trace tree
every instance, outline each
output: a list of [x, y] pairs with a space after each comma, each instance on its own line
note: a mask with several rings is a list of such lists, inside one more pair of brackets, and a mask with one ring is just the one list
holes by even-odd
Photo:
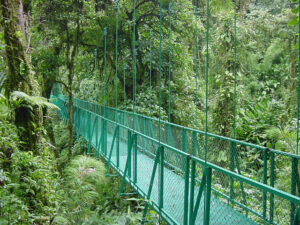
[[[8, 68], [8, 75], [5, 84], [5, 94], [8, 98], [13, 91], [21, 91], [31, 95], [39, 95], [38, 85], [35, 80], [34, 76], [25, 46], [25, 39], [24, 32], [25, 22], [23, 16], [23, 5], [21, 0], [1, 0], [1, 14], [2, 16], [1, 23], [4, 33], [6, 60]], [[40, 125], [41, 119], [41, 111], [37, 108], [32, 109], [25, 104], [20, 104], [15, 110], [15, 124], [22, 129], [18, 129], [20, 140], [22, 141], [24, 150], [30, 150], [34, 149], [38, 138], [37, 129]]]

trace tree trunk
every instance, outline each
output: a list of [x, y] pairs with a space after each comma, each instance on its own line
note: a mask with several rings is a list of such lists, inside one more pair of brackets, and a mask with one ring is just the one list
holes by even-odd
[[2, 25], [4, 30], [4, 38], [6, 46], [5, 48], [7, 65], [8, 65], [8, 76], [5, 87], [6, 85], [5, 93], [8, 97], [12, 91], [16, 90], [23, 91], [28, 94], [30, 94], [30, 89], [32, 89], [30, 79], [29, 68], [26, 57], [25, 52], [25, 45], [23, 33], [20, 25], [19, 14], [22, 9], [18, 9], [22, 7], [19, 0], [1, 0], [1, 13], [3, 17]]
[[72, 155], [72, 151], [73, 137], [73, 117], [72, 119], [73, 111], [73, 104], [72, 87], [72, 80], [73, 74], [72, 69], [70, 69], [68, 79], [69, 91], [69, 119], [68, 128], [69, 132], [68, 149], [68, 160], [70, 160]]
[[[79, 16], [81, 13], [82, 5], [78, 5], [78, 12], [76, 22], [76, 28], [75, 41], [72, 50], [71, 49], [70, 35], [67, 27], [67, 61], [68, 59], [67, 66], [69, 71], [68, 78], [68, 83], [69, 103], [69, 121], [68, 128], [69, 132], [68, 149], [68, 160], [70, 160], [72, 155], [73, 135], [73, 117], [72, 119], [73, 111], [73, 101], [72, 86], [74, 74], [74, 65], [75, 59], [77, 52], [79, 43], [80, 31], [80, 23]], [[79, 2], [76, 3], [79, 4]]]
[[[25, 30], [24, 25], [23, 6], [21, 0], [0, 0], [1, 4], [0, 7], [3, 20], [1, 20], [4, 33], [6, 60], [8, 68], [8, 75], [5, 84], [5, 95], [9, 98], [13, 91], [21, 91], [31, 95], [38, 95], [38, 85], [34, 79], [33, 73], [31, 69], [31, 66], [25, 51], [25, 40], [23, 31]], [[17, 127], [23, 129], [18, 129], [18, 133], [19, 137], [22, 142], [21, 147], [24, 150], [34, 150], [38, 139], [37, 131], [41, 120], [41, 113], [37, 106], [32, 110], [23, 106], [16, 109], [15, 114], [15, 123]]]

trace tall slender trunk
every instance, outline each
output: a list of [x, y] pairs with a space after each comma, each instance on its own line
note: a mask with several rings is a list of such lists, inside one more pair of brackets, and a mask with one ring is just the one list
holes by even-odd
[[68, 149], [68, 159], [70, 160], [72, 155], [72, 151], [73, 137], [73, 103], [72, 86], [72, 73], [73, 75], [72, 69], [70, 69], [68, 79], [69, 91], [69, 105], [68, 109], [69, 113], [69, 119], [68, 128], [69, 132]]
[[[69, 132], [68, 149], [68, 160], [70, 160], [72, 155], [73, 135], [73, 117], [72, 119], [73, 113], [73, 102], [72, 85], [73, 81], [74, 73], [75, 58], [77, 53], [79, 43], [80, 31], [80, 22], [79, 17], [81, 13], [82, 5], [78, 5], [78, 12], [76, 22], [76, 28], [75, 41], [73, 47], [74, 48], [71, 48], [70, 37], [70, 35], [67, 28], [67, 34], [68, 38], [67, 43], [67, 57], [68, 61], [67, 66], [69, 71], [68, 78], [68, 83], [69, 103], [69, 107], [68, 105], [69, 113], [69, 119], [68, 128]], [[76, 3], [79, 4], [78, 0]]]

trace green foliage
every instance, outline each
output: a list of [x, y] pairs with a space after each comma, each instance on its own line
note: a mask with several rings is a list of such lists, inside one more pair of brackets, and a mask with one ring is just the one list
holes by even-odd
[[96, 205], [97, 199], [99, 197], [95, 187], [100, 184], [105, 183], [105, 170], [104, 166], [94, 159], [88, 157], [80, 156], [71, 161], [69, 166], [65, 170], [64, 174], [65, 180], [64, 187], [66, 192], [62, 192], [62, 202], [63, 206], [60, 206], [64, 209], [67, 208], [66, 212], [62, 214], [66, 217], [70, 224], [81, 224], [88, 219]]
[[0, 145], [0, 167], [2, 168], [0, 171], [0, 182], [1, 186], [0, 193], [1, 202], [0, 213], [2, 219], [1, 224], [42, 224], [49, 222], [55, 210], [56, 194], [56, 188], [58, 184], [57, 175], [53, 167], [51, 154], [47, 148], [44, 148], [44, 152], [40, 156], [36, 156], [31, 152], [23, 152], [18, 149], [19, 141], [16, 129], [13, 125], [1, 120]]
[[30, 106], [34, 107], [36, 106], [40, 108], [59, 109], [57, 106], [51, 103], [45, 98], [38, 96], [30, 96], [23, 92], [18, 91], [14, 91], [12, 94], [12, 100], [15, 102], [22, 102], [22, 105], [26, 107], [30, 107]]
[[141, 201], [138, 199], [128, 199], [128, 201], [121, 200], [119, 193], [120, 180], [105, 177], [106, 170], [103, 163], [93, 158], [85, 156], [76, 156], [64, 170], [64, 180], [61, 191], [59, 193], [61, 201], [60, 203], [58, 212], [54, 219], [54, 224], [116, 224], [124, 220], [126, 224], [137, 224], [141, 219], [141, 212], [137, 213], [137, 209], [141, 211], [142, 207], [134, 207], [134, 203]]
[[267, 134], [266, 131], [270, 132], [270, 129], [274, 129], [280, 125], [280, 117], [281, 113], [284, 109], [278, 102], [274, 100], [269, 102], [268, 99], [264, 98], [259, 102], [253, 105], [249, 105], [248, 111], [241, 110], [241, 115], [237, 130], [238, 136], [243, 140], [263, 146], [274, 147], [275, 142], [272, 142], [272, 136]]

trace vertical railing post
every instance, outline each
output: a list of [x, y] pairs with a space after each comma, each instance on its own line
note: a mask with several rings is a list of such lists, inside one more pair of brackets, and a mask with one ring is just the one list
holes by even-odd
[[164, 196], [164, 151], [165, 151], [163, 146], [161, 146], [161, 151], [159, 152], [160, 156], [160, 160], [159, 175], [159, 207], [161, 210], [164, 206], [164, 200], [163, 202]]
[[104, 117], [103, 119], [102, 117], [101, 135], [102, 133], [102, 147], [101, 152], [102, 150], [102, 155], [106, 156], [107, 152], [107, 122]]
[[104, 152], [104, 118], [101, 118], [101, 137], [102, 135], [101, 144], [101, 153], [103, 156]]
[[193, 159], [191, 162], [191, 175], [190, 192], [190, 206], [189, 213], [190, 211], [189, 216], [189, 224], [192, 225], [193, 225], [193, 219], [192, 221], [194, 206], [194, 196], [195, 180], [196, 167], [196, 163]]
[[[91, 112], [88, 112], [88, 116], [87, 127], [88, 130], [87, 135], [87, 139], [85, 140], [89, 141], [90, 140], [91, 132]], [[87, 150], [87, 154], [89, 154], [89, 147]]]
[[[192, 160], [191, 165], [191, 170], [190, 193], [189, 211], [189, 224], [192, 225], [192, 221], [194, 205], [194, 192], [195, 180], [195, 176], [196, 164], [194, 160]], [[193, 130], [192, 137], [192, 155], [195, 156], [196, 156], [196, 152], [197, 144], [196, 146], [197, 139], [197, 135]], [[199, 155], [198, 157], [200, 157]]]
[[104, 155], [107, 156], [107, 131], [108, 133], [107, 126], [107, 121], [105, 120], [103, 121], [104, 125], [104, 130], [103, 133], [104, 131], [103, 135], [104, 147], [103, 151], [104, 149]]
[[[194, 205], [194, 197], [195, 179], [196, 167], [196, 163], [193, 159], [191, 162], [191, 171], [190, 194], [189, 211], [189, 224], [192, 225], [193, 223], [193, 218], [192, 220], [193, 215]], [[196, 156], [197, 140], [197, 136], [196, 132], [193, 131], [192, 136], [192, 155], [195, 156]], [[200, 157], [199, 155], [198, 157]]]
[[[187, 137], [186, 133], [186, 129], [182, 128], [182, 150], [183, 152], [187, 152], [188, 151], [187, 148], [187, 139], [186, 135]], [[186, 170], [185, 169], [184, 165], [182, 165], [182, 171]]]
[[[103, 135], [102, 130], [102, 119], [99, 115], [98, 119], [97, 128], [97, 139], [96, 154], [96, 158], [98, 161], [99, 157], [99, 149], [100, 149], [104, 146], [101, 146], [102, 144]], [[100, 135], [99, 133], [99, 117], [100, 119]], [[100, 139], [99, 137], [100, 136]]]
[[112, 141], [109, 153], [109, 156], [107, 162], [106, 175], [108, 175], [109, 169], [111, 163], [111, 159], [114, 147], [115, 142], [117, 142], [119, 127], [119, 125], [116, 125], [115, 130], [114, 132]]
[[[230, 143], [230, 169], [233, 173], [234, 169], [234, 160], [235, 148], [234, 150], [235, 146], [235, 143], [231, 142]], [[233, 201], [235, 197], [234, 194], [234, 181], [232, 177], [230, 177], [230, 201], [233, 206], [234, 202], [235, 201]]]
[[[94, 121], [92, 126], [92, 130], [91, 130], [89, 138], [88, 153], [89, 154], [91, 146], [92, 146], [93, 139], [94, 133], [94, 131], [96, 127], [96, 123], [98, 123], [98, 117], [95, 115]], [[93, 120], [89, 121], [92, 122], [92, 121]]]
[[[141, 127], [142, 125], [141, 129], [141, 133], [144, 134], [145, 134], [145, 119], [143, 116], [141, 119]], [[145, 140], [146, 139], [142, 138], [142, 151], [146, 150], [145, 149]]]
[[210, 221], [210, 210], [211, 194], [211, 183], [212, 173], [212, 169], [210, 168], [206, 168], [206, 173], [207, 179], [206, 190], [205, 207], [204, 224], [205, 225], [209, 225]]
[[[77, 109], [76, 106], [75, 108], [73, 104], [72, 117], [72, 121], [75, 121], [75, 114]], [[72, 134], [74, 138], [75, 136], [75, 131], [74, 127], [76, 126], [74, 122], [73, 122], [72, 126], [73, 124], [73, 130], [72, 128], [73, 132]]]
[[81, 147], [84, 147], [84, 143], [86, 132], [86, 130], [88, 119], [87, 111], [85, 110], [84, 109], [85, 114], [84, 112], [84, 122], [83, 126], [82, 139]]
[[81, 133], [81, 122], [82, 120], [81, 115], [81, 111], [82, 111], [80, 108], [79, 112], [78, 121], [77, 136], [76, 138], [78, 142], [79, 137]]
[[86, 154], [89, 155], [90, 145], [91, 134], [91, 130], [90, 125], [91, 127], [91, 112], [88, 112], [89, 114], [88, 113], [89, 117], [88, 116], [89, 119], [87, 124], [88, 128], [88, 133], [87, 140], [88, 144], [87, 142], [88, 145], [88, 148]]
[[128, 144], [127, 149], [128, 157], [127, 155], [128, 159], [128, 175], [130, 179], [131, 177], [131, 159], [132, 155], [131, 157], [132, 140], [132, 133], [129, 129], [128, 132]]
[[[268, 149], [264, 149], [263, 154], [263, 183], [266, 184], [267, 184], [267, 166], [268, 168], [267, 159], [267, 153]], [[267, 193], [265, 189], [263, 192], [263, 216], [264, 222], [265, 222], [267, 218], [266, 219], [267, 203]]]
[[96, 128], [95, 126], [96, 132], [95, 130], [96, 141], [95, 139], [96, 142], [95, 149], [97, 152], [98, 146], [99, 134], [98, 127], [99, 122], [98, 124], [99, 117], [100, 116], [96, 115], [97, 120], [96, 120], [95, 124]]
[[183, 224], [188, 224], [188, 214], [189, 192], [189, 180], [190, 162], [190, 157], [188, 154], [185, 159], [185, 166], [184, 179], [185, 183], [184, 192], [184, 211]]
[[[296, 195], [296, 175], [295, 177], [296, 172], [295, 172], [297, 168], [295, 168], [296, 164], [296, 160], [298, 159], [292, 158], [291, 159], [291, 164], [292, 162], [291, 169], [291, 193], [292, 195]], [[296, 205], [295, 204], [291, 202], [290, 220], [290, 224], [293, 225], [294, 223], [296, 208]]]
[[294, 225], [296, 225], [300, 224], [300, 206], [298, 206], [297, 211], [295, 215], [294, 221]]
[[[273, 187], [274, 187], [275, 168], [274, 161], [274, 153], [272, 152], [270, 152], [270, 186]], [[274, 194], [271, 193], [270, 196], [270, 204], [269, 219], [270, 223], [273, 223], [274, 213]]]
[[161, 146], [157, 149], [155, 157], [154, 162], [153, 168], [151, 176], [148, 190], [147, 194], [145, 198], [146, 200], [143, 215], [143, 219], [142, 224], [144, 223], [148, 209], [149, 205], [149, 201], [151, 196], [154, 180], [157, 166], [159, 162], [159, 159], [161, 155], [161, 152], [163, 148], [163, 146]]
[[187, 146], [186, 133], [186, 129], [182, 128], [182, 151], [187, 152]]
[[138, 162], [137, 155], [137, 135], [135, 132], [133, 135], [132, 145], [133, 147], [133, 158], [134, 162], [133, 163], [134, 169], [133, 173], [134, 171], [134, 182], [136, 185], [137, 181], [137, 168], [138, 170], [137, 163]]
[[194, 156], [198, 157], [202, 159], [202, 156], [199, 145], [198, 140], [197, 132], [195, 131], [194, 130], [192, 134], [193, 138], [193, 154], [192, 152], [193, 156]]
[[77, 136], [76, 135], [77, 124], [77, 120], [78, 116], [77, 118], [78, 111], [77, 113], [78, 109], [78, 108], [73, 106], [73, 122], [74, 120], [73, 125], [73, 137]]
[[117, 135], [116, 139], [117, 137], [116, 142], [117, 140], [116, 145], [116, 150], [117, 164], [117, 168], [119, 168], [119, 164], [120, 152], [120, 127], [118, 124], [117, 129], [118, 129], [117, 131]]

